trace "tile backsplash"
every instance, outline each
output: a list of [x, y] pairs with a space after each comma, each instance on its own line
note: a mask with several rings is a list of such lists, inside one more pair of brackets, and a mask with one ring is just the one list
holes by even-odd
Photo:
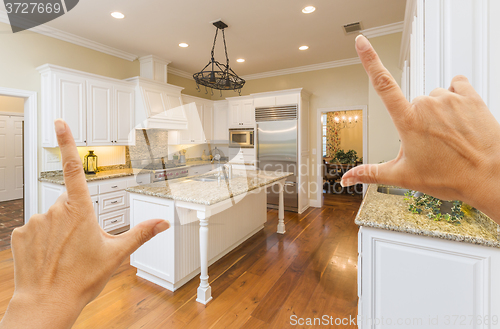
[[137, 129], [135, 132], [135, 145], [129, 147], [130, 160], [148, 160], [152, 157], [156, 159], [168, 156], [168, 131], [161, 129]]

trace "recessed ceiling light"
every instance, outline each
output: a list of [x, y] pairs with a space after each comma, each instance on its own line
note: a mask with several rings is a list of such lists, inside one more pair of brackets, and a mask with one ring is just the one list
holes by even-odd
[[304, 45], [304, 46], [299, 47], [299, 50], [306, 50], [310, 47]]
[[306, 14], [314, 12], [317, 9], [313, 6], [307, 6], [301, 11]]
[[126, 16], [123, 13], [119, 12], [113, 12], [112, 11], [111, 16], [117, 19], [122, 19]]
[[241, 63], [246, 61], [244, 60], [246, 59], [240, 58], [236, 60], [236, 61]]
[[184, 48], [190, 46], [186, 43], [181, 43], [180, 42], [179, 47], [183, 47]]

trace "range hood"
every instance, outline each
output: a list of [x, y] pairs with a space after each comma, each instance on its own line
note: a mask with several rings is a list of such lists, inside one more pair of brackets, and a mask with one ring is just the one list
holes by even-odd
[[184, 88], [166, 83], [167, 69], [168, 62], [157, 58], [153, 56], [140, 57], [141, 67], [141, 76], [127, 79], [125, 80], [134, 83], [135, 87], [135, 123], [136, 129], [141, 129], [152, 128], [174, 130], [183, 130], [187, 129], [187, 112], [182, 103], [181, 96], [181, 92]]

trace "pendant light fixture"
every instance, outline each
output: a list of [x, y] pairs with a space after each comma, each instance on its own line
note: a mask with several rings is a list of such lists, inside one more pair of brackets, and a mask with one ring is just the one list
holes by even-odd
[[[205, 86], [206, 92], [208, 94], [208, 88], [212, 88], [212, 96], [213, 94], [213, 89], [221, 90], [221, 95], [223, 90], [231, 90], [238, 91], [241, 95], [241, 90], [246, 81], [239, 77], [230, 67], [225, 38], [224, 29], [228, 27], [223, 21], [218, 21], [212, 24], [216, 27], [215, 37], [211, 53], [211, 59], [207, 65], [199, 72], [194, 74], [193, 77], [196, 82], [198, 91], [201, 91], [200, 85]], [[226, 64], [223, 64], [215, 60], [214, 55], [214, 51], [219, 30], [223, 31], [222, 32], [224, 47], [226, 58]]]

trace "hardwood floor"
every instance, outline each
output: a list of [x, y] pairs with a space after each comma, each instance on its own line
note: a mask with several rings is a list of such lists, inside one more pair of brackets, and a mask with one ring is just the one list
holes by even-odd
[[14, 229], [15, 228], [23, 225], [24, 221], [23, 216], [23, 199], [19, 199], [10, 201], [0, 202], [0, 250], [10, 249], [10, 244], [11, 234]]
[[[324, 208], [311, 208], [301, 215], [285, 212], [286, 235], [276, 234], [277, 210], [268, 210], [268, 221], [265, 228], [209, 268], [210, 282], [214, 299], [206, 306], [195, 301], [199, 277], [194, 278], [174, 293], [135, 276], [135, 269], [126, 262], [121, 265], [100, 295], [83, 310], [74, 328], [285, 328], [290, 327], [311, 328], [320, 326], [292, 326], [291, 315], [300, 318], [320, 318], [324, 315], [334, 318], [357, 317], [357, 227], [353, 221], [362, 200], [359, 196], [343, 196], [348, 202], [326, 197]], [[13, 266], [10, 250], [0, 251], [0, 317], [4, 313], [13, 291]], [[347, 325], [342, 328], [355, 328]]]

